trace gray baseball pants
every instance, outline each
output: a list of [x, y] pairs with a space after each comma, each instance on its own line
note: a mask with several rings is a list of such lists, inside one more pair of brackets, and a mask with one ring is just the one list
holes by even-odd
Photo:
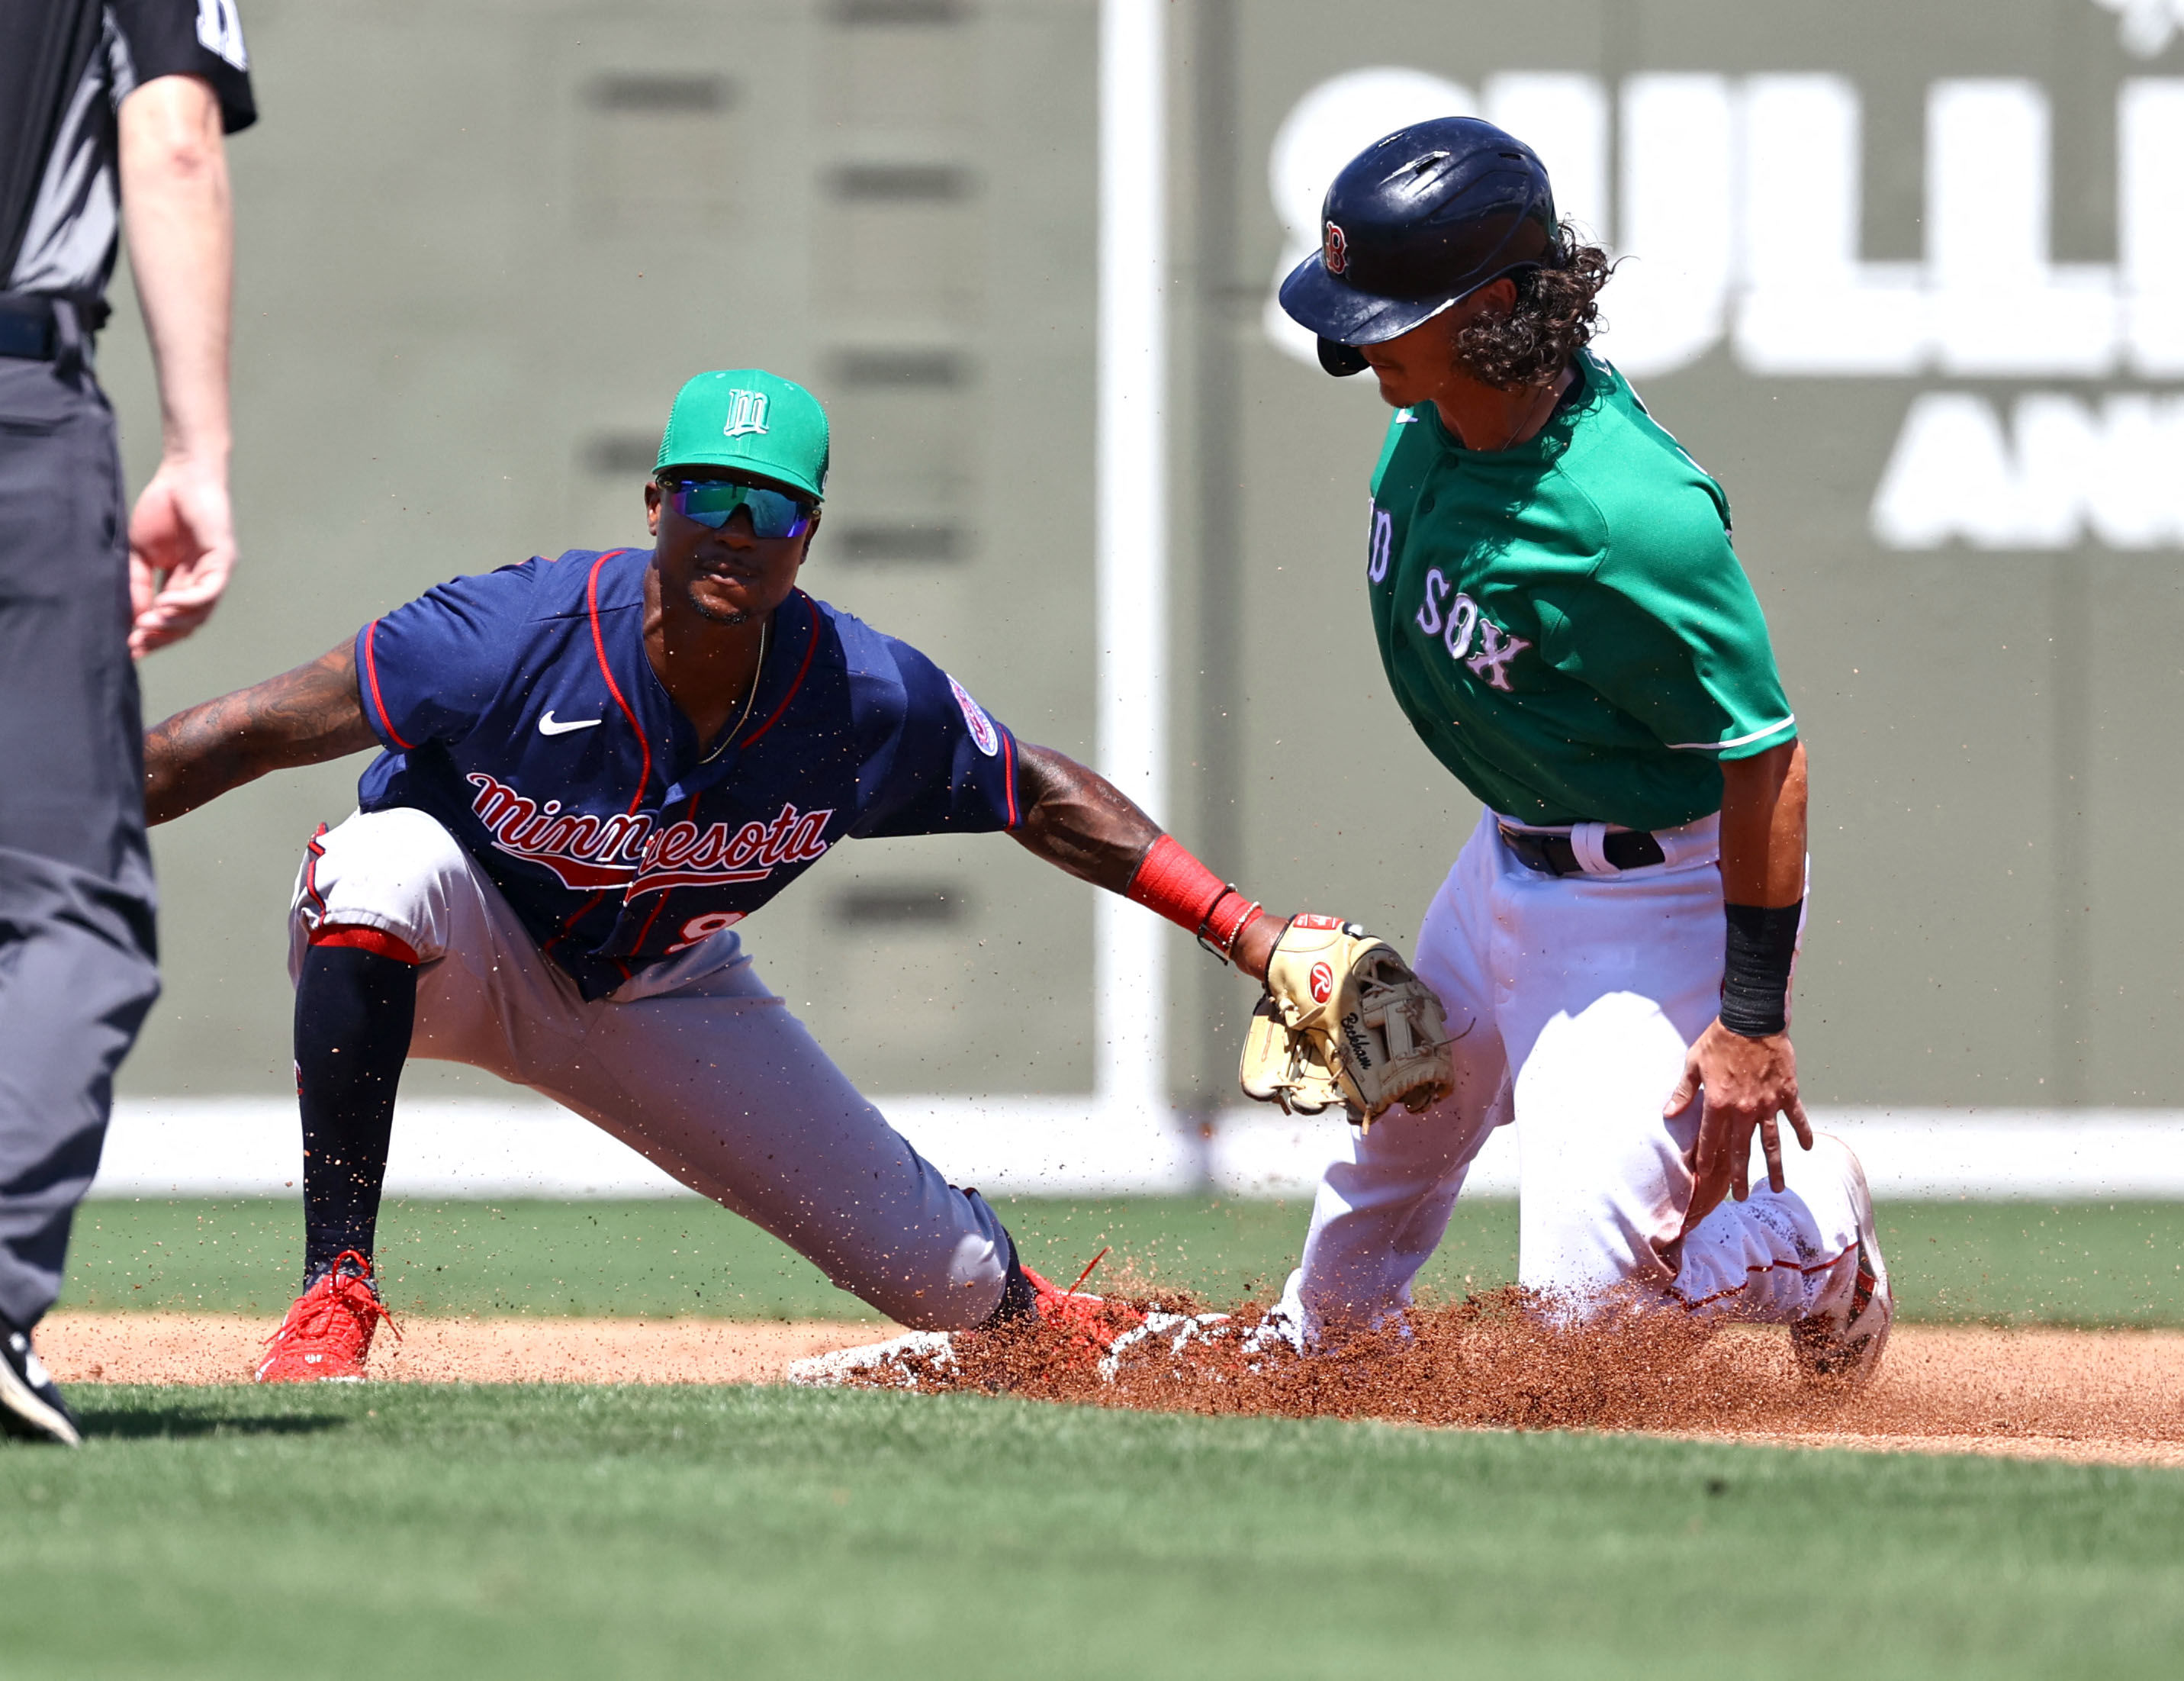
[[371, 927], [398, 938], [421, 958], [411, 1055], [476, 1066], [552, 1098], [620, 1139], [682, 1183], [766, 1230], [816, 1265], [833, 1282], [905, 1326], [939, 1331], [977, 1327], [1000, 1305], [1011, 1250], [1009, 1237], [983, 1198], [950, 1185], [860, 1094], [755, 971], [733, 930], [717, 932], [670, 964], [644, 971], [609, 997], [588, 1002], [535, 943], [492, 881], [438, 821], [420, 810], [396, 809], [354, 816], [312, 843], [298, 880], [291, 919], [291, 977], [298, 975], [312, 930], [326, 925]]
[[142, 814], [140, 702], [126, 639], [130, 615], [121, 477], [112, 412], [81, 365], [0, 358], [0, 1315], [27, 1330], [58, 1298], [73, 1211], [96, 1174], [110, 1108], [113, 1079], [158, 991], [153, 879]]

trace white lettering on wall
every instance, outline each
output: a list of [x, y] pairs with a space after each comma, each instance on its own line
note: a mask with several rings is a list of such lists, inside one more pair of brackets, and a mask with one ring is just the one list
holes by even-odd
[[1856, 88], [1841, 76], [1814, 75], [1754, 77], [1746, 89], [1745, 293], [1738, 311], [1736, 344], [1740, 361], [1752, 372], [1771, 375], [1902, 375], [1918, 371], [1927, 351], [1928, 301], [1919, 265], [1864, 263], [1859, 258], [1861, 109]]
[[2156, 377], [2184, 376], [2184, 79], [2136, 79], [2125, 81], [2119, 98], [2119, 243], [2122, 274], [2121, 298], [2133, 367], [2142, 375]]
[[2176, 36], [2184, 33], [2184, 0], [2095, 0], [2101, 8], [2120, 14], [2119, 37], [2126, 48], [2137, 57], [2150, 58], [2165, 50]]
[[2068, 550], [2091, 538], [2114, 549], [2142, 550], [2184, 543], [2184, 396], [2117, 393], [2094, 402], [2059, 394], [2030, 393], [2015, 399], [2006, 430], [1998, 407], [1982, 395], [1927, 392], [1914, 399], [1871, 507], [1875, 538], [1889, 548], [1925, 550], [1957, 540], [1986, 550]]
[[[2052, 254], [2053, 118], [2046, 89], [2025, 78], [1942, 78], [1926, 89], [1922, 260], [1869, 262], [1862, 252], [1863, 111], [1858, 88], [1840, 75], [1651, 75], [1630, 77], [1618, 89], [1578, 72], [1525, 72], [1489, 78], [1476, 102], [1462, 86], [1416, 70], [1385, 68], [1337, 75], [1306, 93], [1282, 126], [1270, 158], [1270, 185], [1288, 236], [1275, 282], [1317, 246], [1320, 199], [1340, 165], [1382, 134], [1429, 116], [1476, 112], [1540, 146], [1564, 213], [1624, 260], [1603, 304], [1602, 351], [1639, 377], [1687, 367], [1726, 341], [1742, 369], [1774, 377], [2184, 378], [2184, 78], [2125, 77], [2116, 89], [2116, 262], [2059, 264]], [[2055, 549], [2090, 539], [2120, 548], [2184, 547], [2184, 519], [2162, 481], [2183, 482], [2184, 439], [2175, 395], [2122, 393], [2089, 399], [2031, 393], [2003, 408], [1984, 396], [1934, 393], [1914, 400], [1871, 509], [1874, 535], [1888, 546]], [[2184, 0], [2100, 0], [2120, 16], [2126, 46], [2150, 53], [2184, 31]], [[1273, 343], [1317, 369], [1312, 338], [1290, 322], [1270, 293], [1264, 320]], [[1609, 190], [1611, 123], [1620, 167]]]
[[[1270, 156], [1270, 187], [1288, 236], [1275, 281], [1317, 246], [1318, 209], [1329, 181], [1348, 159], [1382, 134], [1427, 116], [1476, 112], [1552, 143], [1542, 154], [1563, 191], [1559, 206], [1627, 259], [1604, 302], [1603, 351], [1637, 377], [1689, 366], [1728, 337], [1741, 363], [1755, 374], [1844, 377], [1933, 374], [2013, 377], [2184, 374], [2184, 79], [2128, 78], [2118, 90], [2118, 265], [2058, 265], [2050, 256], [2052, 119], [2047, 92], [2035, 82], [2012, 79], [1942, 79], [1927, 90], [1925, 261], [1869, 264], [1859, 255], [1861, 103], [1856, 87], [1839, 75], [1634, 75], [1618, 90], [1621, 170], [1612, 206], [1604, 193], [1609, 95], [1597, 79], [1557, 72], [1494, 77], [1478, 103], [1460, 85], [1413, 70], [1351, 71], [1310, 91], [1283, 124]], [[1283, 315], [1269, 291], [1266, 329], [1279, 348], [1312, 363], [1312, 340]]]

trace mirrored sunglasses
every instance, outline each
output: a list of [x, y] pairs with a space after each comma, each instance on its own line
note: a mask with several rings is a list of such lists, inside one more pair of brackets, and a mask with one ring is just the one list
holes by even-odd
[[793, 538], [802, 534], [810, 526], [815, 511], [812, 505], [780, 491], [724, 481], [679, 480], [663, 484], [662, 490], [677, 514], [714, 530], [723, 528], [738, 508], [748, 509], [755, 534], [762, 539]]

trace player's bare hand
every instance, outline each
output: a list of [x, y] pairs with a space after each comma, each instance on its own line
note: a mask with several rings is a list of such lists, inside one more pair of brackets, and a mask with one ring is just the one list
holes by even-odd
[[229, 581], [237, 556], [225, 466], [182, 459], [164, 460], [136, 504], [129, 529], [132, 622], [129, 649], [136, 658], [186, 637], [209, 617]]
[[1680, 1236], [1689, 1232], [1729, 1194], [1744, 1201], [1749, 1194], [1752, 1137], [1756, 1128], [1763, 1145], [1770, 1187], [1779, 1193], [1786, 1188], [1778, 1116], [1786, 1115], [1802, 1148], [1809, 1150], [1814, 1140], [1797, 1092], [1794, 1050], [1786, 1034], [1753, 1038], [1734, 1033], [1716, 1021], [1689, 1047], [1681, 1078], [1663, 1108], [1664, 1115], [1678, 1114], [1702, 1093], [1705, 1101], [1692, 1160], [1694, 1186]]

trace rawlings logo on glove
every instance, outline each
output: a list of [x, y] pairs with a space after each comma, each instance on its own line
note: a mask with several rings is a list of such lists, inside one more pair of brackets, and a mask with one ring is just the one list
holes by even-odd
[[1295, 917], [1277, 943], [1266, 974], [1267, 994], [1254, 1010], [1239, 1071], [1242, 1089], [1251, 1099], [1276, 1103], [1287, 1113], [1315, 1114], [1340, 1103], [1362, 1128], [1397, 1103], [1418, 1114], [1453, 1089], [1450, 1041], [1438, 999], [1387, 943], [1337, 918], [1310, 914]]

